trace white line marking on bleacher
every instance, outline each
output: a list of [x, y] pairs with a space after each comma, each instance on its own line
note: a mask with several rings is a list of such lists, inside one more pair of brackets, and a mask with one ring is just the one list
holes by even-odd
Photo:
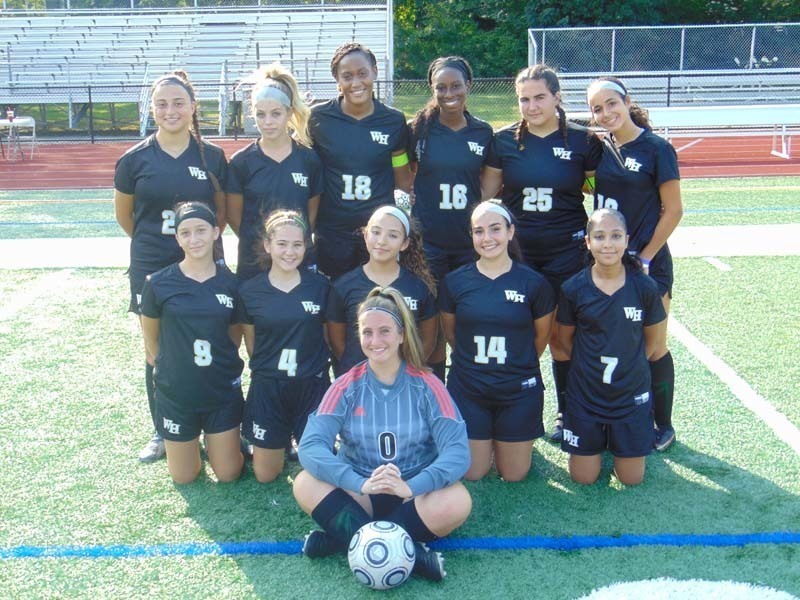
[[725, 263], [714, 257], [704, 257], [704, 260], [721, 271], [727, 272], [732, 270], [731, 266]]
[[705, 138], [699, 138], [679, 148], [675, 148], [676, 153], [680, 153], [680, 152], [693, 146], [701, 142]]
[[18, 312], [30, 306], [34, 300], [43, 295], [50, 292], [56, 287], [64, 282], [72, 274], [73, 268], [61, 270], [44, 275], [34, 282], [32, 287], [21, 292], [13, 295], [9, 299], [0, 310], [0, 321], [4, 321], [12, 319]]
[[673, 318], [669, 318], [669, 331], [674, 336], [702, 363], [723, 382], [740, 401], [747, 408], [768, 425], [778, 437], [800, 455], [800, 430], [772, 405], [760, 395], [726, 363], [718, 357], [683, 325]]

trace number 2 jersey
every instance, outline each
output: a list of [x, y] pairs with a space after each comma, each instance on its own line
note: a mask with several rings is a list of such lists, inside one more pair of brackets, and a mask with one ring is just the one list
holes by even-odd
[[[134, 196], [134, 229], [130, 247], [130, 267], [133, 272], [152, 273], [183, 258], [183, 253], [175, 240], [174, 211], [177, 203], [188, 201], [202, 201], [215, 211], [214, 187], [201, 159], [199, 147], [194, 137], [190, 137], [189, 146], [179, 157], [175, 158], [163, 151], [156, 140], [154, 134], [127, 151], [117, 162], [113, 186], [120, 192]], [[215, 175], [223, 189], [226, 183], [227, 163], [222, 149], [204, 141], [204, 155], [209, 170]]]
[[249, 365], [254, 376], [286, 380], [299, 379], [315, 376], [328, 369], [329, 351], [323, 337], [327, 301], [330, 285], [326, 278], [305, 268], [300, 268], [301, 282], [288, 293], [276, 288], [269, 281], [267, 274], [261, 274], [243, 283], [240, 288], [242, 322], [253, 324], [255, 328], [255, 345]]
[[440, 285], [439, 302], [441, 312], [455, 314], [455, 344], [451, 357], [451, 372], [465, 388], [473, 393], [491, 398], [500, 403], [515, 397], [526, 387], [534, 387], [540, 376], [539, 360], [534, 342], [535, 332], [534, 321], [553, 312], [555, 303], [552, 288], [543, 275], [514, 261], [510, 270], [494, 279], [485, 276], [478, 269], [476, 263], [470, 263], [448, 274]]
[[598, 289], [592, 278], [591, 267], [587, 267], [565, 282], [562, 286], [556, 320], [561, 324], [576, 327], [567, 386], [567, 401], [570, 411], [579, 416], [603, 422], [621, 421], [632, 415], [638, 407], [651, 401], [651, 383], [650, 370], [645, 350], [644, 328], [661, 322], [667, 318], [656, 282], [640, 271], [627, 269], [625, 284], [610, 296]]
[[142, 295], [142, 315], [160, 320], [159, 351], [156, 359], [154, 379], [156, 387], [168, 400], [180, 406], [201, 410], [212, 410], [225, 404], [234, 396], [233, 391], [241, 387], [242, 360], [229, 334], [229, 326], [237, 321], [237, 306], [239, 302], [236, 278], [226, 267], [217, 266], [216, 275], [202, 283], [188, 278], [176, 263], [146, 277]]
[[383, 205], [394, 204], [394, 170], [392, 164], [392, 152], [407, 150], [409, 143], [408, 129], [403, 113], [374, 99], [374, 113], [361, 119], [356, 119], [344, 113], [340, 105], [341, 97], [312, 107], [309, 128], [314, 148], [321, 158], [324, 169], [324, 189], [321, 200], [317, 223], [319, 230], [350, 234], [365, 225], [376, 208]]
[[[446, 487], [460, 480], [471, 462], [465, 424], [455, 404], [442, 383], [429, 371], [421, 371], [402, 363], [394, 383], [387, 385], [380, 382], [364, 361], [336, 380], [324, 396], [317, 411], [310, 416], [299, 447], [300, 462], [313, 476], [334, 486], [358, 493], [373, 471], [382, 464], [393, 463], [400, 469], [402, 478], [415, 496]], [[341, 440], [338, 455], [331, 451], [338, 434]]]

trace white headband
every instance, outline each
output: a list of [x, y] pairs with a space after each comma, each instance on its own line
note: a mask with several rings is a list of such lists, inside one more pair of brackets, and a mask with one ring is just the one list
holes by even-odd
[[263, 85], [253, 96], [253, 101], [256, 102], [267, 99], [276, 100], [288, 108], [291, 108], [292, 104], [290, 99], [286, 93], [278, 87], [274, 85]]
[[496, 203], [488, 201], [483, 201], [473, 210], [472, 217], [474, 219], [479, 218], [488, 212], [491, 212], [499, 215], [507, 221], [509, 225], [513, 223], [513, 219], [509, 211], [504, 207]]
[[587, 91], [587, 99], [589, 98], [600, 89], [610, 89], [620, 94], [624, 99], [627, 95], [626, 90], [621, 86], [615, 82], [608, 80], [595, 80], [589, 87]]
[[388, 205], [384, 205], [375, 210], [372, 216], [374, 218], [383, 216], [388, 214], [398, 219], [402, 224], [405, 230], [407, 237], [410, 236], [411, 228], [410, 222], [407, 215], [400, 209], [394, 206]]

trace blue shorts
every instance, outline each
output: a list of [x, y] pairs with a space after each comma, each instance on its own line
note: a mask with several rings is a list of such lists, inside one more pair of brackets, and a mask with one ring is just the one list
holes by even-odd
[[571, 413], [568, 405], [563, 417], [564, 436], [561, 445], [562, 450], [571, 454], [589, 456], [600, 454], [607, 449], [616, 457], [623, 458], [645, 457], [653, 450], [654, 436], [652, 402], [642, 406], [629, 418], [624, 421], [606, 423], [584, 417], [579, 417]]
[[539, 376], [536, 385], [516, 392], [511, 396], [504, 396], [501, 402], [495, 397], [469, 391], [458, 379], [451, 370], [447, 384], [447, 388], [457, 405], [465, 421], [469, 440], [494, 440], [506, 442], [516, 442], [532, 440], [544, 435], [544, 427], [542, 419], [543, 409], [544, 387]]
[[363, 236], [359, 233], [346, 234], [332, 231], [316, 231], [315, 236], [315, 244], [317, 259], [317, 266], [319, 271], [334, 280], [368, 261], [369, 258]]
[[239, 427], [242, 421], [242, 414], [244, 402], [241, 389], [237, 387], [229, 401], [213, 409], [194, 409], [179, 405], [169, 400], [156, 387], [155, 400], [155, 416], [157, 432], [166, 440], [180, 442], [188, 441], [198, 438], [201, 431], [210, 434], [221, 433]]
[[330, 384], [327, 368], [320, 375], [296, 380], [270, 378], [253, 376], [247, 396], [242, 424], [243, 435], [256, 447], [269, 449], [284, 449], [290, 440], [293, 433], [299, 442], [304, 431], [308, 417], [318, 406]]
[[434, 278], [437, 283], [441, 281], [447, 274], [460, 267], [476, 260], [476, 255], [473, 248], [463, 249], [454, 249], [442, 248], [423, 241], [423, 248], [429, 269]]

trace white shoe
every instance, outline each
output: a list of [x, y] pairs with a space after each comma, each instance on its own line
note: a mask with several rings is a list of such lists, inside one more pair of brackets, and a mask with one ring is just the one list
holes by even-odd
[[165, 457], [166, 453], [165, 448], [165, 443], [162, 437], [156, 432], [151, 439], [141, 451], [138, 458], [140, 462], [151, 463], [156, 461]]

